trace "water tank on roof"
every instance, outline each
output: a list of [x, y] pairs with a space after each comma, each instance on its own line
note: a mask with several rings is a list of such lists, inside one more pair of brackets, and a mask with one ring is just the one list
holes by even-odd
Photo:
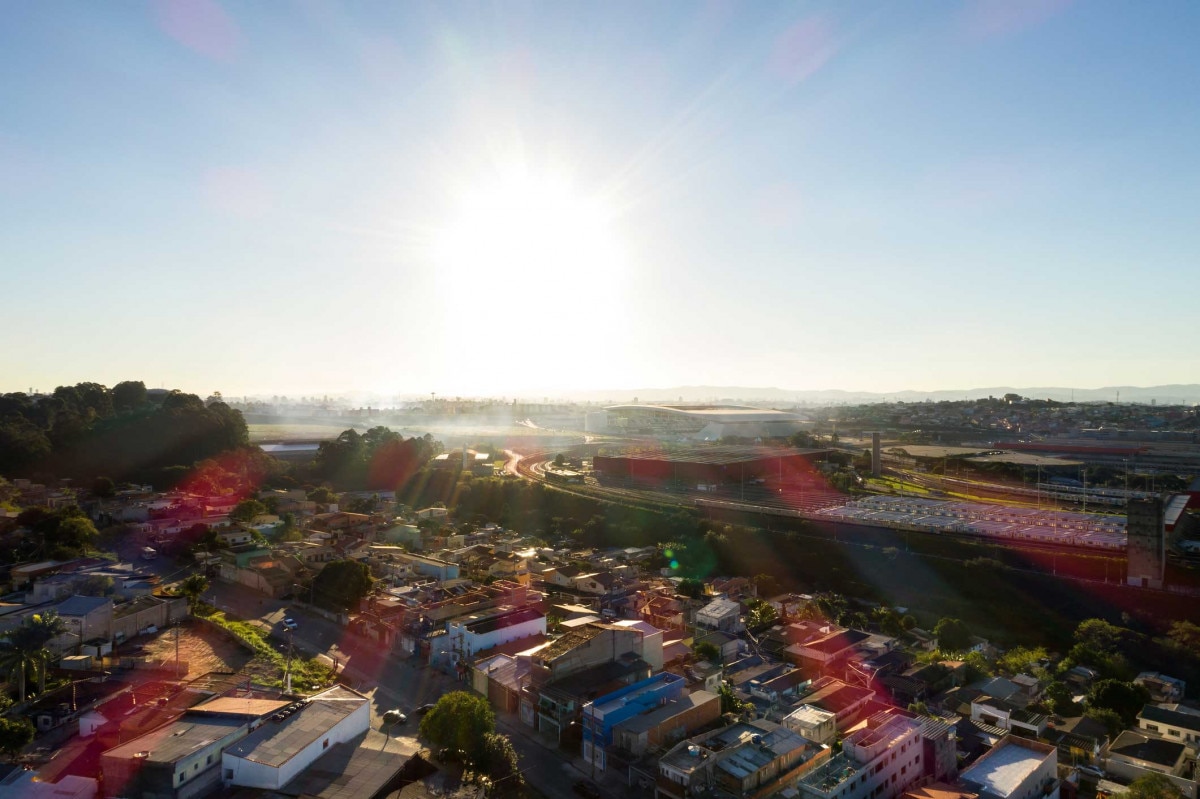
[[689, 745], [687, 749], [689, 756], [695, 757], [699, 755], [700, 748], [696, 745]]
[[754, 745], [762, 745], [763, 739], [761, 735], [755, 735], [752, 736], [751, 740]]

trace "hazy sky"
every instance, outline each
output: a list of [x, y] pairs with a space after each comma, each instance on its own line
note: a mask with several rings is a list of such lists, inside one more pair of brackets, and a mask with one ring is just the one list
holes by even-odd
[[414, 392], [485, 394], [697, 384], [876, 390], [1200, 382], [1200, 45], [1200, 3], [1004, 0], [990, 2], [712, 3], [78, 2], [6, 3], [0, 28], [0, 391], [133, 379], [205, 393]]

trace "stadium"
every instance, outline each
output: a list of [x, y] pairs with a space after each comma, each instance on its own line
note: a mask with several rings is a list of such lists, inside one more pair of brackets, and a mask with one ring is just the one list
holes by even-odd
[[736, 485], [750, 483], [795, 484], [812, 479], [815, 461], [824, 456], [829, 450], [713, 445], [715, 446], [632, 449], [597, 453], [593, 459], [593, 468], [598, 478], [610, 481], [630, 481], [658, 487], [672, 486], [683, 487]]
[[651, 435], [703, 441], [717, 441], [730, 438], [753, 440], [780, 439], [787, 438], [802, 430], [809, 423], [798, 415], [778, 410], [732, 405], [663, 405], [633, 404], [612, 406], [606, 409], [605, 432], [628, 435]]

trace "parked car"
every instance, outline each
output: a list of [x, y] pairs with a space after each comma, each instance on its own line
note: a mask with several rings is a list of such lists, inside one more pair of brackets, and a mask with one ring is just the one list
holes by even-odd
[[293, 618], [288, 617], [284, 619], [282, 623], [288, 629], [293, 631], [298, 629], [298, 625]]
[[420, 717], [425, 715], [433, 709], [435, 705], [431, 703], [420, 706], [414, 710], [415, 714]]
[[384, 712], [382, 719], [385, 724], [393, 725], [396, 724], [402, 724], [407, 721], [407, 716], [398, 709], [392, 709]]
[[601, 795], [598, 789], [593, 783], [583, 780], [578, 780], [573, 785], [573, 790], [575, 794], [586, 799], [601, 799]]

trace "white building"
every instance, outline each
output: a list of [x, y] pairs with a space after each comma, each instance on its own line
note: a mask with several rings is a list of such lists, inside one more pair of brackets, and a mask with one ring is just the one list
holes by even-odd
[[831, 744], [836, 736], [836, 714], [810, 705], [804, 704], [783, 718], [782, 722], [784, 726], [798, 733], [806, 739], [822, 744]]
[[286, 717], [272, 716], [248, 736], [226, 749], [222, 757], [222, 778], [225, 785], [278, 790], [311, 765], [333, 745], [346, 742], [366, 732], [370, 726], [369, 698], [343, 686], [335, 686], [311, 698], [303, 706]]
[[739, 603], [726, 598], [719, 598], [714, 600], [697, 612], [695, 619], [696, 625], [707, 629], [729, 632], [739, 632], [745, 627], [741, 621], [741, 608]]
[[1015, 736], [1008, 736], [960, 774], [960, 782], [975, 792], [990, 799], [1059, 799], [1059, 784], [1057, 778], [1057, 749], [1053, 746]]
[[546, 633], [546, 616], [534, 606], [533, 607], [505, 608], [500, 611], [476, 614], [448, 623], [445, 645], [453, 655], [470, 660], [476, 653], [510, 642]]
[[895, 799], [923, 778], [923, 746], [920, 723], [902, 716], [889, 716], [877, 726], [858, 730], [844, 738], [842, 752], [803, 777], [797, 785], [804, 796], [814, 799]]

